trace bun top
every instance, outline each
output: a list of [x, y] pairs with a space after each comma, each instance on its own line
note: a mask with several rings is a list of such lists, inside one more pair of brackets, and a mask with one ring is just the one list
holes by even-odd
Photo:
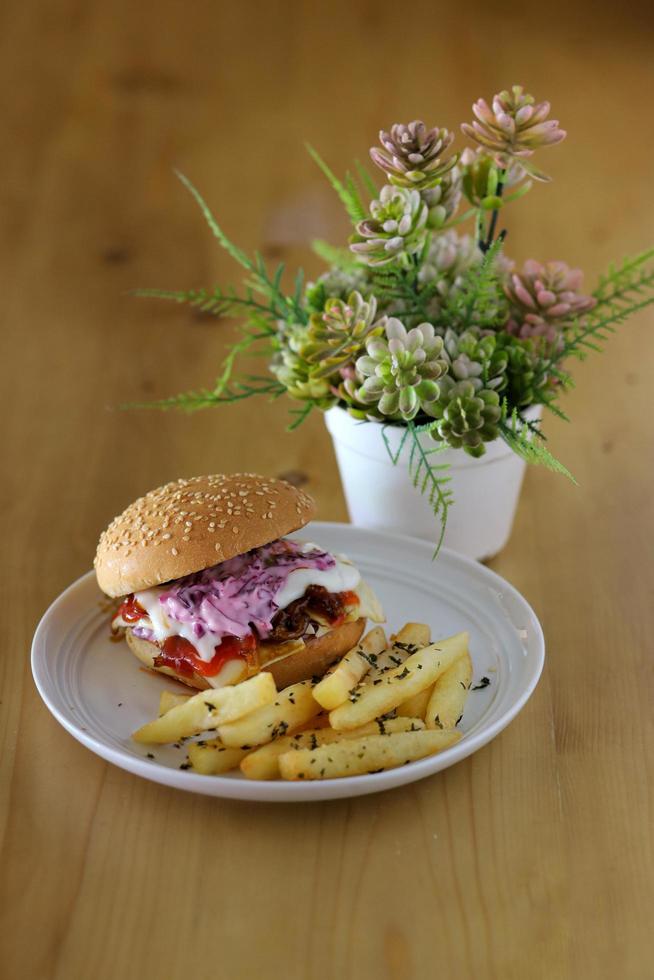
[[250, 474], [220, 474], [178, 480], [151, 491], [127, 507], [101, 535], [94, 563], [99, 586], [108, 596], [116, 597], [155, 586], [207, 568], [266, 544], [302, 527], [316, 515], [315, 502], [304, 492], [283, 481]]

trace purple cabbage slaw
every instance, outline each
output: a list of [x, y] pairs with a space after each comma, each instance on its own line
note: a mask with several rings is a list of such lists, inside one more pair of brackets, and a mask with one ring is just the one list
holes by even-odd
[[322, 550], [302, 550], [305, 545], [290, 540], [281, 539], [179, 580], [159, 596], [159, 600], [171, 620], [190, 625], [193, 635], [199, 639], [209, 632], [220, 640], [227, 635], [243, 638], [254, 629], [262, 640], [272, 631], [272, 620], [279, 607], [276, 598], [286, 583], [290, 572], [300, 568], [326, 570], [335, 567], [336, 562], [333, 556]]

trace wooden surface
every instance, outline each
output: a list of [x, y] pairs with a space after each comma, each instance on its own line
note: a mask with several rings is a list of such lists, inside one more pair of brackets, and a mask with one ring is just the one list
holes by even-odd
[[424, 782], [383, 795], [321, 805], [260, 806], [198, 798], [142, 781], [95, 758], [58, 726], [37, 697], [29, 671], [30, 636], [50, 600], [90, 566], [98, 534], [115, 512], [141, 492], [179, 474], [241, 469], [304, 474], [324, 519], [347, 518], [329, 441], [319, 417], [289, 436], [284, 405], [247, 404], [193, 417], [120, 412], [117, 404], [211, 383], [230, 327], [125, 295], [132, 286], [198, 286], [235, 275], [171, 171], [175, 165], [192, 177], [241, 245], [318, 270], [303, 243], [317, 234], [335, 241], [346, 231], [340, 208], [302, 149], [305, 138], [320, 148], [337, 171], [366, 152], [380, 126], [417, 117], [448, 127], [468, 118], [471, 101], [518, 80], [552, 103], [570, 138], [540, 159], [556, 183], [536, 190], [509, 218], [511, 255], [582, 263], [592, 279], [610, 260], [652, 244], [651, 17], [646, 7], [560, 4], [527, 13], [523, 4], [421, 4], [367, 3], [65, 2], [7, 1], [0, 16], [2, 332], [4, 479], [2, 483], [4, 639], [0, 665], [0, 974], [4, 980], [216, 977], [303, 980], [450, 977], [500, 980], [651, 977], [653, 716], [652, 629], [652, 313], [629, 322], [602, 357], [581, 365], [567, 408], [575, 424], [547, 423], [552, 448], [577, 474], [579, 489], [546, 472], [529, 471], [512, 541], [491, 565], [524, 592], [542, 618], [548, 645], [547, 666], [534, 698], [507, 732], [469, 760]]

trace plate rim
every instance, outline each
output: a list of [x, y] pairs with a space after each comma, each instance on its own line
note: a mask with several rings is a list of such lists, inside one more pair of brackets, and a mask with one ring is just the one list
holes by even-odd
[[[352, 797], [386, 791], [426, 778], [463, 760], [490, 742], [514, 720], [531, 696], [542, 674], [545, 660], [545, 639], [541, 623], [531, 605], [518, 589], [491, 568], [443, 546], [438, 557], [459, 565], [470, 574], [484, 579], [497, 590], [509, 595], [527, 614], [534, 633], [535, 649], [530, 651], [533, 662], [527, 682], [516, 698], [494, 720], [437, 755], [418, 760], [407, 766], [376, 773], [305, 783], [274, 781], [255, 781], [181, 771], [130, 754], [124, 750], [116, 749], [83, 730], [60, 709], [46, 690], [40, 662], [44, 635], [49, 626], [49, 620], [72, 593], [96, 577], [93, 569], [82, 574], [53, 599], [41, 617], [34, 633], [30, 656], [31, 671], [37, 691], [48, 710], [68, 733], [96, 755], [126, 771], [156, 783], [185, 791], [214, 797], [252, 802], [317, 802], [322, 800]], [[345, 522], [313, 521], [305, 527], [318, 530], [352, 532], [392, 545], [401, 542], [425, 552], [433, 553], [433, 544], [422, 539], [381, 529], [359, 527]]]

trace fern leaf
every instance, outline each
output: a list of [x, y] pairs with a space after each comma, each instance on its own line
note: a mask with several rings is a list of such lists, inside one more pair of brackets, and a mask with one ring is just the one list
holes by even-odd
[[334, 246], [322, 240], [316, 239], [311, 243], [311, 247], [315, 254], [325, 261], [329, 266], [333, 266], [345, 271], [352, 271], [360, 267], [355, 255], [346, 248]]
[[336, 177], [326, 163], [312, 146], [307, 143], [306, 146], [309, 153], [314, 161], [319, 167], [334, 189], [345, 208], [351, 221], [355, 224], [365, 218], [366, 214], [360, 201], [357, 196], [353, 197], [350, 190]]
[[654, 269], [647, 269], [648, 264], [654, 261], [654, 247], [632, 257], [625, 259], [620, 266], [610, 265], [608, 272], [600, 277], [598, 285], [593, 294], [597, 302], [596, 311], [600, 308], [627, 298], [632, 293], [641, 293], [654, 285]]
[[175, 170], [176, 175], [195, 199], [213, 235], [233, 259], [251, 272], [254, 266], [248, 256], [229, 239], [218, 224], [209, 207], [200, 193], [190, 180], [179, 171]]
[[587, 351], [601, 352], [609, 334], [615, 332], [615, 327], [623, 323], [633, 315], [654, 303], [654, 290], [652, 295], [640, 300], [628, 303], [622, 306], [611, 306], [605, 316], [597, 316], [597, 308], [591, 312], [581, 324], [575, 323], [569, 332], [564, 343], [552, 358], [552, 364], [559, 363], [569, 356], [573, 356], [582, 359]]
[[295, 277], [294, 286], [294, 292], [293, 297], [295, 305], [299, 307], [302, 303], [302, 297], [304, 281], [304, 273], [302, 269], [298, 269]]
[[[409, 436], [409, 432], [408, 427], [404, 429], [397, 452], [395, 454], [391, 447], [390, 442], [386, 434], [386, 430], [389, 426], [384, 425], [382, 428], [382, 438], [389, 456], [394, 464], [392, 465], [397, 465], [403, 449]], [[397, 427], [390, 427], [395, 429]]]
[[453, 292], [443, 311], [444, 317], [448, 324], [456, 325], [457, 330], [462, 331], [476, 323], [490, 326], [504, 319], [502, 315], [503, 299], [496, 267], [496, 261], [502, 249], [503, 242], [498, 238], [486, 252], [480, 264], [471, 268], [464, 276], [461, 288]]
[[528, 427], [518, 415], [517, 409], [514, 409], [510, 419], [500, 423], [500, 432], [503, 439], [512, 450], [529, 464], [541, 465], [552, 471], [566, 475], [576, 486], [577, 482], [568, 469], [558, 460], [551, 453], [542, 443], [537, 434], [530, 431]]
[[306, 419], [315, 406], [313, 402], [308, 402], [305, 406], [299, 409], [291, 409], [290, 414], [295, 417], [287, 427], [287, 431], [293, 431], [299, 427]]
[[445, 446], [438, 446], [433, 449], [425, 449], [420, 440], [420, 434], [428, 429], [428, 425], [416, 426], [410, 421], [405, 428], [397, 451], [393, 452], [385, 431], [388, 426], [382, 427], [382, 436], [390, 458], [394, 465], [398, 465], [402, 451], [409, 440], [410, 444], [408, 460], [409, 475], [413, 485], [428, 501], [436, 518], [440, 519], [440, 532], [435, 548], [434, 557], [438, 554], [444, 537], [449, 508], [453, 502], [452, 492], [448, 485], [450, 481], [447, 464], [435, 465], [430, 460], [434, 453], [442, 452]]
[[356, 209], [357, 213], [361, 214], [362, 218], [366, 216], [367, 210], [362, 202], [359, 189], [353, 176], [350, 172], [346, 172], [344, 181], [344, 185]]
[[359, 160], [355, 160], [355, 166], [361, 182], [363, 186], [373, 200], [378, 197], [379, 193], [373, 179], [367, 170]]

